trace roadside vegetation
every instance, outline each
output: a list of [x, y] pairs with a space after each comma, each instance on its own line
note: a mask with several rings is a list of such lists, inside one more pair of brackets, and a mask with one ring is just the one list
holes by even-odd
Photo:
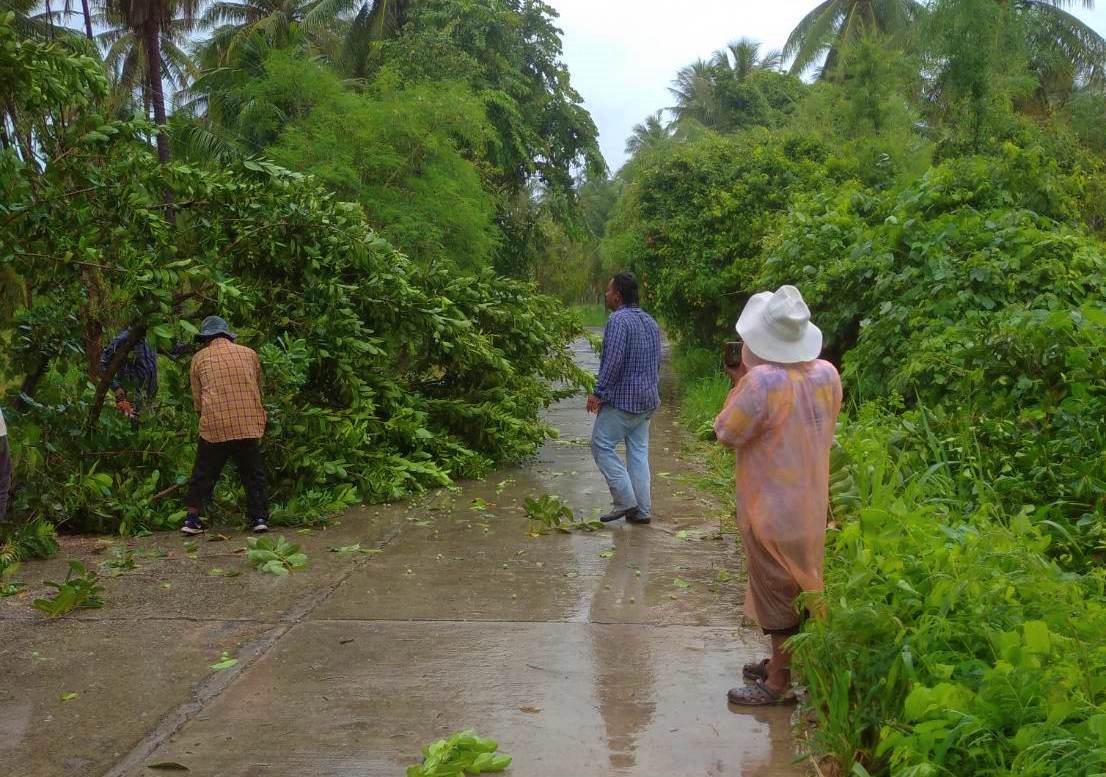
[[[0, 2], [0, 349], [0, 387], [15, 463], [11, 523], [0, 531], [0, 583], [15, 593], [11, 572], [19, 561], [56, 552], [54, 529], [130, 534], [174, 527], [181, 519], [180, 499], [195, 453], [195, 425], [187, 373], [195, 324], [207, 314], [220, 313], [261, 357], [268, 424], [265, 447], [276, 525], [316, 523], [354, 503], [393, 500], [526, 457], [552, 432], [538, 417], [545, 405], [586, 381], [565, 347], [582, 332], [580, 317], [540, 291], [550, 235], [585, 231], [578, 175], [604, 175], [595, 128], [563, 65], [555, 12], [545, 4], [504, 0], [364, 3], [119, 3], [97, 1], [63, 6]], [[134, 341], [145, 338], [158, 353], [159, 392], [133, 422], [107, 402], [110, 379]], [[233, 521], [238, 487], [227, 482], [216, 492], [215, 519]], [[124, 327], [133, 335], [103, 372], [100, 351]]]
[[[1057, 4], [939, 0], [929, 3], [824, 3], [796, 29], [781, 58], [743, 39], [674, 75], [672, 108], [642, 122], [627, 147], [632, 156], [610, 185], [618, 192], [600, 247], [604, 269], [632, 267], [644, 281], [646, 300], [676, 338], [684, 424], [702, 440], [729, 387], [720, 366], [721, 347], [749, 295], [790, 282], [801, 288], [826, 336], [826, 356], [842, 369], [847, 405], [830, 465], [833, 512], [827, 550], [827, 619], [811, 622], [793, 642], [814, 718], [813, 753], [826, 775], [1091, 775], [1106, 768], [1106, 439], [1106, 288], [1106, 158], [1102, 142], [1106, 113], [1106, 42]], [[732, 489], [732, 457], [703, 448], [715, 487]]]

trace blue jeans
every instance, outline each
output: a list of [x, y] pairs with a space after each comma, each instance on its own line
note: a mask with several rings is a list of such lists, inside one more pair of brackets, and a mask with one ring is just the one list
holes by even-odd
[[[636, 506], [641, 516], [650, 516], [652, 512], [650, 474], [648, 454], [650, 421], [654, 411], [637, 414], [629, 413], [605, 404], [600, 410], [594, 424], [591, 439], [591, 449], [597, 466], [604, 476], [611, 492], [615, 510], [625, 510]], [[626, 461], [625, 465], [616, 451], [616, 445], [624, 441], [626, 448]]]

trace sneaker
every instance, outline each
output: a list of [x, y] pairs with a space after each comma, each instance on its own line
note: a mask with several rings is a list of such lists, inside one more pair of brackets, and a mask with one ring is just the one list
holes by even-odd
[[260, 518], [254, 518], [251, 523], [251, 528], [253, 533], [265, 533], [269, 531], [267, 524], [267, 519], [259, 517]]
[[615, 521], [622, 518], [630, 519], [630, 516], [637, 514], [637, 508], [635, 505], [634, 507], [615, 509], [604, 515], [600, 516], [599, 520], [604, 523]]
[[197, 516], [190, 515], [186, 517], [180, 530], [182, 534], [189, 535], [198, 535], [205, 532], [206, 528]]

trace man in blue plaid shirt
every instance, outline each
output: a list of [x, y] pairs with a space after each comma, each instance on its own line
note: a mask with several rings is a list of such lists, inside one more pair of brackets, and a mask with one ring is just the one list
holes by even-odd
[[[116, 408], [132, 419], [135, 419], [146, 403], [153, 400], [158, 390], [158, 370], [156, 353], [143, 338], [135, 344], [114, 376], [110, 386], [116, 396]], [[129, 337], [129, 328], [125, 328], [101, 351], [100, 366], [101, 373], [106, 372], [107, 368], [117, 351]]]
[[[600, 368], [594, 393], [587, 398], [587, 410], [598, 414], [592, 432], [591, 444], [594, 460], [606, 479], [612, 495], [613, 509], [599, 519], [605, 523], [623, 518], [632, 523], [650, 523], [652, 511], [650, 473], [648, 456], [650, 419], [660, 403], [658, 381], [661, 350], [659, 329], [654, 319], [639, 308], [638, 284], [632, 273], [619, 273], [610, 280], [605, 295], [606, 308], [612, 311], [604, 332]], [[619, 457], [615, 448], [620, 441], [626, 445], [626, 463]]]

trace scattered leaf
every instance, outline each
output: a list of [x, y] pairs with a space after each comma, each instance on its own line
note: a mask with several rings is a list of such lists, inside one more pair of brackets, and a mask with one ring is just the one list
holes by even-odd
[[61, 694], [60, 698], [62, 702], [67, 702], [73, 700], [77, 698], [79, 694], [75, 692], [69, 692]]
[[159, 762], [152, 764], [148, 764], [146, 768], [155, 770], [178, 771], [190, 771], [190, 769], [186, 766], [177, 762]]
[[228, 651], [223, 651], [219, 661], [210, 665], [209, 668], [215, 671], [221, 671], [227, 669], [236, 665], [240, 661], [236, 658], [230, 657]]
[[598, 554], [600, 558], [608, 559], [614, 556], [614, 549], [609, 549]]
[[26, 585], [24, 582], [12, 581], [4, 584], [0, 584], [0, 598], [12, 596], [18, 594]]
[[687, 590], [691, 587], [689, 582], [679, 577], [675, 577], [673, 583], [675, 586], [681, 589]]

